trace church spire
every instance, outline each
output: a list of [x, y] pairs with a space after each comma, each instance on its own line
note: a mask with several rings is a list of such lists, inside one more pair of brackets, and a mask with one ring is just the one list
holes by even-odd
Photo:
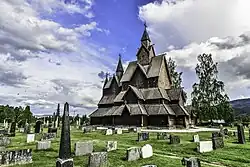
[[144, 26], [144, 30], [143, 34], [141, 38], [141, 43], [145, 45], [147, 48], [149, 46], [151, 41], [148, 34], [147, 30], [147, 26], [145, 21]]
[[106, 73], [105, 76], [105, 78], [103, 88], [104, 88], [108, 81], [108, 75], [110, 74]]
[[119, 54], [119, 58], [117, 67], [116, 72], [116, 77], [117, 75], [120, 80], [122, 76], [124, 71], [123, 68], [121, 58], [121, 54]]

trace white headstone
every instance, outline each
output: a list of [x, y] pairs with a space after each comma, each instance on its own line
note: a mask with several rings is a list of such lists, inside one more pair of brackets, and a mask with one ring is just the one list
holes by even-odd
[[20, 128], [19, 131], [20, 133], [24, 133], [24, 128]]
[[152, 156], [153, 156], [153, 150], [151, 145], [147, 144], [145, 145], [141, 148], [141, 154], [142, 158], [148, 158]]
[[199, 143], [198, 141], [197, 151], [201, 153], [208, 152], [214, 151], [213, 150], [213, 146], [212, 141], [200, 141]]
[[46, 150], [51, 148], [51, 141], [38, 141], [37, 144], [37, 150]]
[[141, 127], [137, 127], [136, 130], [137, 133], [141, 133]]
[[6, 121], [5, 124], [5, 129], [8, 129], [8, 121]]
[[46, 125], [48, 128], [49, 124], [49, 120], [47, 120]]
[[112, 135], [113, 134], [112, 129], [107, 129], [106, 131], [106, 135]]
[[80, 156], [89, 154], [93, 152], [93, 142], [91, 141], [87, 141], [83, 142], [76, 142], [74, 146], [75, 157], [76, 156]]
[[27, 143], [34, 142], [35, 140], [35, 134], [27, 134]]
[[122, 130], [123, 129], [120, 128], [116, 129], [116, 134], [122, 134]]
[[199, 139], [199, 135], [197, 134], [193, 136], [193, 141], [196, 143], [200, 141]]

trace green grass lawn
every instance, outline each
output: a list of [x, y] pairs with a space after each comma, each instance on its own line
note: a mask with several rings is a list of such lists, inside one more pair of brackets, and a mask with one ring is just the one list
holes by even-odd
[[[138, 142], [136, 141], [137, 137], [137, 133], [126, 133], [119, 135], [106, 136], [99, 132], [98, 131], [86, 134], [83, 134], [82, 131], [72, 128], [71, 133], [71, 141], [72, 153], [74, 148], [74, 143], [78, 141], [86, 141], [90, 140], [94, 141], [94, 151], [101, 151], [105, 149], [105, 142], [109, 140], [114, 140], [118, 141], [118, 150], [108, 153], [109, 165], [111, 167], [140, 167], [147, 164], [154, 164], [160, 167], [182, 167], [180, 159], [174, 159], [167, 156], [188, 157], [194, 156], [199, 158], [203, 161], [221, 164], [221, 165], [233, 167], [250, 167], [250, 141], [243, 145], [236, 144], [237, 138], [233, 137], [225, 139], [225, 147], [222, 149], [216, 150], [212, 152], [200, 154], [196, 152], [196, 144], [191, 141], [194, 134], [190, 133], [177, 133], [181, 138], [181, 144], [177, 145], [170, 145], [168, 141], [156, 140], [156, 133], [150, 133], [150, 141]], [[26, 143], [26, 134], [17, 133], [16, 137], [12, 138], [12, 142], [8, 149], [8, 150], [21, 149], [25, 149], [29, 148], [33, 149], [32, 156], [33, 154], [33, 164], [19, 165], [23, 167], [54, 167], [58, 154], [60, 137], [52, 141], [52, 149], [45, 151], [36, 151], [36, 143]], [[154, 153], [153, 157], [132, 162], [128, 162], [123, 159], [126, 157], [126, 149], [132, 146], [142, 146], [145, 144], [151, 144], [153, 148]], [[80, 157], [73, 157], [75, 167], [87, 167], [88, 156], [82, 156]], [[210, 140], [211, 132], [200, 132], [200, 140]], [[203, 163], [202, 167], [209, 167], [212, 165], [204, 165]], [[39, 140], [39, 135], [37, 135], [35, 139]], [[248, 134], [245, 134], [247, 140], [248, 142]]]

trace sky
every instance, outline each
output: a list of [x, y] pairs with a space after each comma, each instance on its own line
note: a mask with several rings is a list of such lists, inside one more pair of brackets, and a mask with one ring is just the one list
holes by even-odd
[[175, 60], [178, 67], [177, 70], [183, 72], [183, 85], [189, 97], [188, 103], [191, 99], [192, 85], [197, 81], [195, 70], [198, 55], [204, 53], [211, 53], [215, 62], [218, 62], [219, 74], [219, 79], [225, 83], [225, 89], [231, 100], [250, 97], [250, 39], [249, 0], [117, 0], [0, 0], [0, 104], [18, 106], [30, 105], [33, 114], [51, 114], [56, 111], [57, 104], [60, 103], [62, 111], [64, 102], [70, 103], [70, 113], [84, 115], [94, 111], [102, 95], [103, 73], [108, 72], [113, 74], [118, 60], [118, 54], [122, 55], [124, 67], [131, 61], [136, 60], [136, 52], [140, 45], [140, 39], [144, 29], [143, 25], [146, 21], [151, 40], [155, 45], [156, 54], [166, 53], [167, 58], [170, 57]]

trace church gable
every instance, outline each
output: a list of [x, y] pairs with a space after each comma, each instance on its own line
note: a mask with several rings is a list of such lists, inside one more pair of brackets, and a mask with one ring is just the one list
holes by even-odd
[[119, 93], [119, 84], [116, 78], [115, 77], [115, 76], [111, 78], [105, 86], [104, 89], [104, 93], [105, 95], [110, 94], [115, 94]]
[[137, 59], [138, 61], [137, 62], [142, 65], [148, 65], [150, 62], [149, 53], [147, 49], [144, 45], [141, 45], [140, 49], [138, 51], [137, 55]]
[[143, 69], [138, 66], [140, 65], [138, 65], [133, 75], [129, 84], [134, 86], [138, 88], [143, 88], [147, 87], [147, 79], [146, 75], [147, 75]]
[[[168, 71], [168, 67], [167, 66], [166, 61], [162, 61], [160, 68], [159, 76], [158, 81], [158, 87], [161, 88], [166, 89], [170, 89], [171, 87], [171, 83]], [[164, 56], [163, 59], [165, 59]]]

